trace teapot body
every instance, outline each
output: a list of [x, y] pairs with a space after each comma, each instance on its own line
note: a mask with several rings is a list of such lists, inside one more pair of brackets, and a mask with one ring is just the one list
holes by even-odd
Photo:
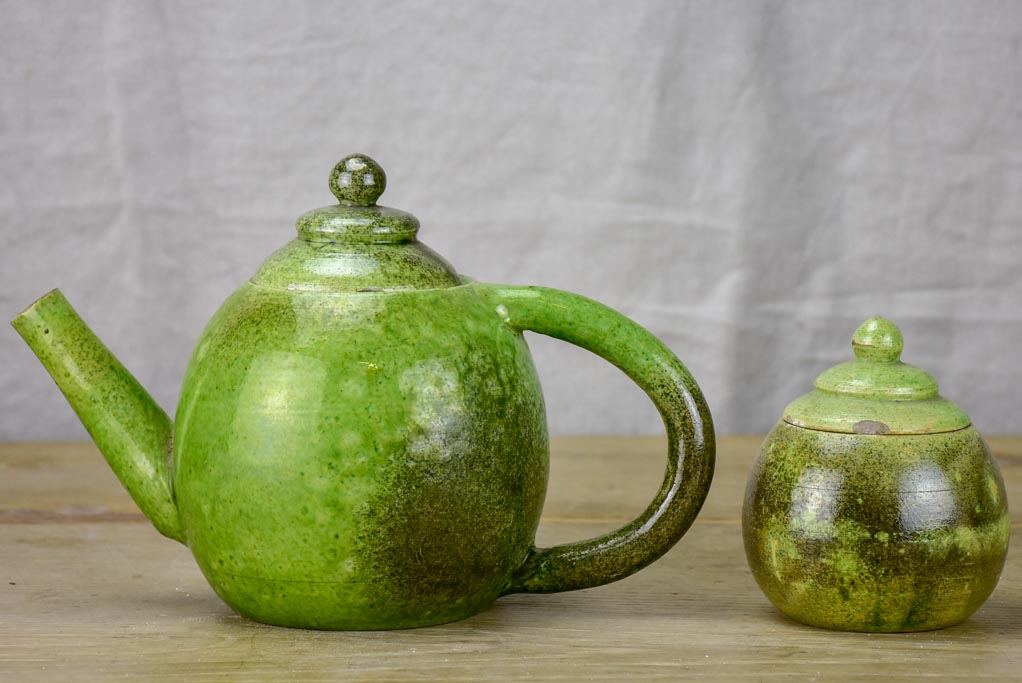
[[766, 595], [784, 614], [802, 623], [834, 629], [872, 632], [929, 630], [954, 625], [972, 614], [994, 590], [1008, 547], [1009, 523], [1004, 486], [999, 470], [980, 434], [972, 426], [945, 433], [908, 435], [848, 434], [801, 428], [780, 420], [767, 438], [750, 475], [743, 510], [743, 532], [746, 554], [754, 577]]
[[326, 293], [269, 288], [248, 283], [226, 301], [200, 338], [186, 375], [176, 421], [171, 484], [187, 543], [215, 591], [240, 614], [263, 622], [315, 628], [371, 629], [420, 626], [455, 620], [482, 610], [508, 588], [509, 578], [531, 549], [547, 485], [548, 447], [543, 400], [526, 342], [480, 297], [475, 284], [400, 292]]

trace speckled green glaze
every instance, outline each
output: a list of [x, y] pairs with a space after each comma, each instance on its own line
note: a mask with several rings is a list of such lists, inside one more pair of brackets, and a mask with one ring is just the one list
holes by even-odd
[[789, 617], [811, 625], [835, 629], [878, 632], [930, 630], [957, 624], [978, 609], [996, 586], [1008, 547], [1009, 525], [1004, 487], [996, 466], [980, 435], [973, 427], [936, 435], [862, 436], [803, 429], [781, 422], [771, 432], [750, 477], [743, 513], [745, 551], [755, 579], [769, 599]]
[[162, 534], [179, 541], [184, 540], [176, 509], [170, 497], [167, 463], [172, 443], [172, 427], [170, 419], [132, 375], [95, 336], [70, 305], [59, 290], [53, 290], [27, 308], [12, 321], [12, 325], [27, 342], [73, 407], [92, 438], [142, 511]]
[[[805, 624], [840, 630], [884, 632], [933, 630], [959, 623], [980, 607], [996, 586], [1005, 559], [1010, 529], [1005, 491], [999, 470], [981, 436], [971, 425], [947, 431], [925, 431], [935, 424], [930, 415], [952, 415], [961, 409], [939, 405], [891, 415], [885, 403], [940, 401], [935, 381], [914, 368], [874, 367], [869, 363], [896, 363], [897, 353], [858, 353], [859, 361], [868, 363], [856, 372], [846, 364], [821, 375], [814, 393], [844, 398], [844, 403], [809, 400], [794, 403], [804, 420], [848, 427], [844, 433], [792, 425], [789, 410], [768, 436], [750, 474], [743, 509], [743, 535], [748, 562], [756, 581], [769, 599], [786, 615]], [[827, 415], [819, 407], [844, 406], [844, 415]], [[887, 424], [923, 433], [896, 433]], [[888, 351], [894, 346], [890, 337], [878, 345]], [[835, 389], [834, 377], [841, 377], [845, 388]], [[921, 380], [898, 385], [906, 375]], [[908, 415], [923, 416], [917, 423], [903, 418]], [[866, 434], [861, 424], [873, 422]]]
[[798, 398], [785, 408], [783, 420], [798, 426], [825, 431], [871, 434], [924, 434], [958, 430], [971, 425], [970, 419], [956, 404], [940, 396], [936, 380], [926, 371], [900, 361], [904, 340], [898, 327], [885, 318], [876, 317], [866, 320], [854, 333], [852, 343], [855, 359], [835, 366], [821, 374], [814, 383], [814, 390]]
[[508, 332], [474, 286], [408, 292], [350, 295], [294, 293], [249, 284], [228, 299], [200, 339], [184, 382], [176, 423], [174, 489], [187, 541], [213, 588], [240, 613], [260, 621], [317, 628], [393, 628], [448, 621], [476, 613], [500, 595], [530, 549], [544, 494], [547, 470], [547, 437], [538, 382], [522, 337]]
[[[341, 161], [330, 176], [340, 204], [304, 214], [298, 221], [299, 238], [279, 250], [216, 312], [197, 344], [184, 381], [172, 439], [168, 417], [92, 334], [58, 291], [42, 297], [13, 323], [43, 361], [134, 498], [163, 534], [187, 544], [214, 590], [240, 614], [266, 623], [320, 629], [406, 628], [446, 622], [475, 614], [506, 593], [560, 591], [599, 585], [631, 574], [665, 553], [690, 527], [709, 489], [714, 459], [713, 424], [699, 388], [679, 360], [649, 332], [597, 302], [554, 289], [489, 285], [458, 276], [449, 264], [415, 239], [418, 223], [412, 215], [375, 205], [386, 178], [368, 156], [354, 155]], [[582, 346], [616, 364], [647, 392], [663, 416], [668, 435], [668, 464], [663, 484], [645, 513], [621, 529], [587, 541], [538, 550], [533, 541], [545, 493], [548, 460], [546, 424], [540, 388], [522, 332], [528, 329]]]

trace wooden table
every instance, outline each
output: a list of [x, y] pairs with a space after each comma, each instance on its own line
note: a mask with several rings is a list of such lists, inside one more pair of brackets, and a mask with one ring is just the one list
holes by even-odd
[[[265, 626], [236, 617], [211, 591], [184, 547], [162, 538], [140, 515], [91, 444], [0, 444], [0, 681], [261, 681], [553, 679], [665, 679], [772, 680], [792, 674], [799, 680], [1022, 680], [1019, 636], [1022, 631], [1022, 559], [1018, 550], [1018, 506], [1012, 516], [1016, 548], [992, 597], [978, 613], [956, 628], [917, 634], [877, 635], [831, 632], [798, 625], [780, 616], [759, 592], [744, 562], [739, 517], [745, 478], [761, 437], [721, 438], [715, 482], [703, 512], [686, 537], [665, 558], [632, 577], [602, 588], [564, 594], [508, 596], [484, 613], [459, 623], [409, 631], [348, 633], [303, 631]], [[621, 524], [642, 508], [660, 483], [663, 445], [659, 438], [581, 437], [554, 439], [550, 491], [538, 541], [547, 544], [591, 536]], [[1022, 502], [1022, 437], [989, 438], [1002, 467], [1010, 497]]]

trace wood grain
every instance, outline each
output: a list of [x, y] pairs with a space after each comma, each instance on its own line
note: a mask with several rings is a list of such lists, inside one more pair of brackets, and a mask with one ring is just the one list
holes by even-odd
[[[746, 475], [761, 437], [721, 438], [715, 483], [703, 512], [688, 535], [661, 561], [632, 577], [609, 586], [568, 594], [509, 596], [481, 615], [455, 624], [408, 631], [364, 633], [313, 632], [269, 627], [238, 618], [212, 593], [184, 547], [160, 537], [139, 514], [91, 444], [0, 444], [0, 681], [107, 681], [120, 678], [162, 681], [361, 680], [594, 680], [702, 678], [730, 681], [767, 681], [789, 676], [802, 680], [1019, 680], [1022, 674], [1015, 644], [1022, 633], [1022, 561], [1012, 551], [998, 589], [978, 613], [958, 627], [929, 633], [890, 635], [847, 634], [804, 627], [782, 618], [759, 592], [744, 563], [739, 516]], [[554, 439], [550, 489], [539, 541], [546, 544], [588, 537], [613, 528], [639, 512], [661, 482], [663, 441], [657, 438], [579, 437]], [[1022, 495], [1022, 437], [989, 438], [1001, 464], [1011, 499]], [[1013, 536], [1018, 533], [1018, 512], [1013, 512]]]

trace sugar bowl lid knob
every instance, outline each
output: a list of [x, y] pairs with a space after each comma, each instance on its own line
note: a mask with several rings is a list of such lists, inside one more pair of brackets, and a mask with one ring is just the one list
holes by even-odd
[[903, 347], [903, 339], [900, 329], [891, 321], [882, 317], [872, 317], [860, 325], [855, 332], [852, 339], [852, 345], [855, 356], [860, 360], [870, 360], [889, 363], [899, 361]]

